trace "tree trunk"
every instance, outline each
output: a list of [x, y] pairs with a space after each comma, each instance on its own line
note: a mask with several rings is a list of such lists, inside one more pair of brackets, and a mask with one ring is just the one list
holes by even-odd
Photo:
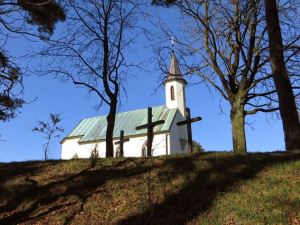
[[44, 152], [44, 160], [47, 161], [47, 149], [45, 147]]
[[232, 105], [230, 117], [231, 118], [232, 130], [233, 150], [236, 153], [246, 153], [247, 151], [246, 143], [245, 126], [245, 120], [244, 105], [241, 104], [235, 101]]
[[49, 138], [48, 139], [48, 140], [44, 148], [44, 160], [47, 161], [48, 159], [48, 150], [51, 137]]
[[269, 37], [269, 43], [270, 59], [272, 67], [273, 77], [278, 96], [279, 102], [280, 114], [282, 119], [284, 134], [286, 151], [290, 151], [300, 149], [300, 130], [299, 119], [295, 102], [295, 99], [289, 78], [286, 69], [284, 60], [281, 30], [278, 17], [277, 5], [275, 0], [265, 0], [266, 18], [268, 35]]
[[107, 117], [107, 122], [106, 139], [106, 157], [113, 157], [114, 155], [114, 154], [113, 135], [115, 123], [116, 111], [117, 105], [117, 101], [118, 100], [115, 99], [111, 100], [110, 109], [109, 113]]

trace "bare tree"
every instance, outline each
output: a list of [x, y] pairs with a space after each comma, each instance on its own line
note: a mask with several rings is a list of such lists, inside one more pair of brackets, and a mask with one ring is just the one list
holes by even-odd
[[49, 148], [50, 144], [53, 139], [54, 138], [58, 138], [60, 137], [59, 133], [64, 132], [64, 129], [59, 125], [62, 119], [61, 120], [60, 114], [52, 114], [51, 112], [50, 117], [50, 122], [40, 121], [38, 121], [38, 125], [32, 129], [32, 131], [41, 133], [43, 134], [46, 141], [43, 148], [44, 156], [44, 160], [48, 160], [49, 158]]
[[[295, 102], [299, 97], [299, 91], [294, 94], [292, 89], [295, 89], [299, 90], [299, 54], [300, 50], [299, 43], [299, 14], [300, 2], [291, 0], [285, 1], [281, 1], [265, 0], [266, 18], [270, 44], [270, 57], [275, 85], [279, 98], [270, 100], [273, 102], [279, 102], [280, 113], [283, 123], [286, 147], [287, 150], [299, 149], [299, 141], [300, 137], [299, 133], [299, 105], [298, 107], [298, 117], [297, 114], [297, 110], [295, 106]], [[156, 5], [168, 6], [172, 5], [176, 2], [180, 4], [185, 1], [167, 0], [152, 0], [152, 3]], [[281, 35], [282, 31], [279, 23], [277, 6], [279, 6], [280, 14], [284, 29], [283, 33], [285, 34], [283, 40]], [[228, 16], [234, 17], [234, 11], [228, 11]], [[206, 1], [199, 1], [198, 4], [204, 3]], [[292, 78], [292, 83], [288, 80]], [[237, 3], [241, 1], [234, 1]], [[248, 1], [244, 1], [245, 4]]]
[[[7, 43], [11, 37], [29, 36], [33, 36], [41, 38], [52, 34], [56, 23], [65, 19], [64, 11], [56, 1], [52, 0], [37, 0], [31, 1], [11, 0], [6, 1], [0, 0], [0, 121], [7, 121], [16, 116], [16, 112], [18, 108], [22, 107], [25, 101], [19, 97], [23, 90], [22, 81], [22, 71], [18, 65], [13, 61], [11, 56], [7, 52], [5, 48]], [[36, 32], [36, 26], [38, 29]]]
[[[178, 39], [181, 48], [181, 52], [186, 58], [185, 62], [186, 70], [190, 73], [196, 74], [219, 92], [224, 99], [230, 103], [230, 117], [232, 125], [232, 130], [233, 150], [236, 152], [246, 152], [245, 121], [245, 116], [255, 114], [258, 112], [273, 112], [279, 109], [274, 86], [272, 80], [272, 75], [269, 71], [270, 66], [268, 52], [268, 43], [266, 40], [266, 28], [263, 10], [263, 2], [259, 0], [253, 1], [215, 1], [211, 0], [199, 1], [179, 0], [173, 4], [178, 8], [182, 15], [184, 26], [184, 37]], [[289, 47], [291, 43], [295, 43], [299, 38], [299, 36], [291, 38], [285, 48]], [[291, 59], [295, 53], [290, 53]], [[286, 60], [290, 59], [288, 55]]]
[[[269, 43], [270, 59], [272, 67], [274, 81], [278, 96], [279, 103], [280, 113], [282, 120], [284, 132], [285, 142], [287, 152], [288, 151], [299, 150], [300, 148], [300, 127], [299, 118], [296, 105], [291, 83], [289, 79], [288, 72], [286, 68], [284, 56], [282, 38], [281, 33], [281, 29], [279, 21], [276, 1], [272, 0], [265, 0], [265, 5], [267, 28], [269, 39]], [[300, 47], [298, 46], [299, 50], [298, 51], [299, 53]]]
[[105, 0], [101, 1], [95, 0], [86, 0], [83, 5], [81, 0], [65, 0], [64, 5], [69, 14], [66, 24], [64, 28], [65, 36], [56, 40], [47, 40], [49, 46], [41, 52], [42, 56], [49, 58], [46, 73], [55, 75], [63, 79], [70, 80], [77, 86], [86, 88], [92, 93], [96, 94], [99, 98], [99, 105], [105, 104], [110, 108], [107, 117], [106, 142], [106, 157], [113, 157], [113, 134], [119, 96], [122, 89], [122, 83], [125, 79], [129, 64], [126, 60], [125, 52], [136, 36], [135, 26], [137, 14], [139, 10], [139, 4], [133, 0]]

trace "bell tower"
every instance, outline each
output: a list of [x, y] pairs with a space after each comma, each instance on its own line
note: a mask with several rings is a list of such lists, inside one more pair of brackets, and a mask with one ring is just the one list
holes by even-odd
[[187, 83], [183, 77], [181, 73], [177, 59], [175, 55], [174, 51], [172, 51], [171, 56], [171, 60], [169, 68], [169, 71], [166, 77], [164, 83], [165, 89], [166, 95], [165, 93], [166, 99], [166, 106], [170, 109], [177, 108], [184, 118], [185, 116], [185, 110], [186, 106], [185, 95], [185, 87]]

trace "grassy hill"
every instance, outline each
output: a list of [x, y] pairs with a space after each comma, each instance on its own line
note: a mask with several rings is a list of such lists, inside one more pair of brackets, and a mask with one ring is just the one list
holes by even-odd
[[229, 153], [205, 153], [191, 156], [184, 155], [176, 156], [153, 158], [151, 162], [148, 158], [136, 159], [131, 158], [123, 159], [99, 159], [92, 168], [89, 160], [82, 160], [16, 163], [0, 164], [0, 224], [10, 225], [15, 224], [96, 224], [115, 224], [119, 225], [134, 224], [140, 225], [153, 224], [225, 224], [229, 225], [280, 224], [300, 225], [300, 154], [287, 154], [279, 153], [236, 155]]

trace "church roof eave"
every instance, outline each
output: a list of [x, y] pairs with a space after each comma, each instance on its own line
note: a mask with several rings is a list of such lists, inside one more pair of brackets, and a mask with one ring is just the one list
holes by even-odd
[[166, 83], [173, 81], [177, 81], [183, 83], [185, 85], [187, 85], [188, 84], [186, 80], [181, 76], [182, 77], [177, 76], [179, 77], [175, 76], [172, 76], [172, 74], [169, 79], [168, 77], [164, 80], [163, 84], [166, 85]]
[[75, 139], [79, 139], [83, 137], [83, 135], [79, 135], [77, 136], [67, 136], [63, 138], [60, 142], [60, 144], [63, 144], [66, 140]]

